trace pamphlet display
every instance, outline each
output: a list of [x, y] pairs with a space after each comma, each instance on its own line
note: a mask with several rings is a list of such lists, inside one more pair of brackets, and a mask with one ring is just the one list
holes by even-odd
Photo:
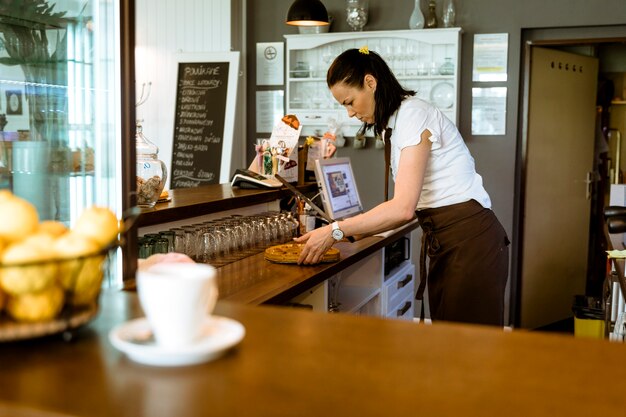
[[293, 115], [285, 115], [274, 127], [270, 138], [259, 141], [255, 148], [256, 156], [247, 170], [237, 170], [231, 182], [232, 186], [247, 187], [281, 187], [281, 182], [275, 179], [274, 175], [278, 174], [290, 182], [298, 182], [298, 152], [296, 151], [302, 127], [297, 117]]

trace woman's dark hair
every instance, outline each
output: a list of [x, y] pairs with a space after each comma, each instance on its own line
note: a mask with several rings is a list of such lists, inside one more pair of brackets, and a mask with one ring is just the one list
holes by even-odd
[[359, 132], [362, 133], [373, 126], [374, 133], [379, 135], [386, 126], [390, 117], [398, 108], [405, 97], [415, 95], [416, 91], [404, 89], [400, 84], [389, 67], [379, 54], [371, 50], [362, 52], [358, 49], [349, 49], [340, 54], [332, 63], [327, 73], [327, 84], [330, 89], [336, 84], [342, 82], [349, 86], [362, 89], [365, 76], [370, 73], [377, 81], [377, 87], [374, 94], [375, 102], [374, 118], [376, 122], [372, 125], [365, 122]]

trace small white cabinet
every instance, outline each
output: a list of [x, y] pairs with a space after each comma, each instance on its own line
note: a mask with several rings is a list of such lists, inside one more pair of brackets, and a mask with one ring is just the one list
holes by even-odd
[[415, 265], [410, 262], [406, 262], [391, 273], [385, 280], [382, 290], [382, 311], [385, 316], [389, 318], [409, 319], [412, 320], [414, 316], [415, 306]]
[[357, 119], [349, 119], [345, 110], [332, 97], [326, 85], [326, 72], [335, 57], [346, 49], [365, 46], [381, 55], [389, 65], [402, 85], [417, 92], [417, 96], [438, 106], [453, 122], [457, 123], [459, 112], [458, 106], [460, 71], [460, 28], [333, 33], [308, 35], [286, 35], [286, 108], [288, 114], [295, 114], [303, 124], [303, 135], [319, 134], [327, 129], [330, 117], [342, 123], [343, 135], [353, 136], [361, 124]]
[[330, 306], [336, 305], [334, 312], [362, 315], [379, 316], [389, 318], [412, 320], [415, 312], [415, 267], [410, 257], [387, 274], [384, 274], [384, 247], [364, 259], [347, 268], [338, 274], [291, 300], [290, 305], [305, 306], [315, 311], [327, 312], [331, 310]]

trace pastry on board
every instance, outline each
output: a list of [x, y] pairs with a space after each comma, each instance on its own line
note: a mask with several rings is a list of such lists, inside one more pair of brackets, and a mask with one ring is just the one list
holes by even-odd
[[[299, 258], [301, 251], [305, 244], [291, 243], [284, 244], [272, 246], [266, 249], [264, 253], [265, 259], [272, 262], [277, 263], [296, 264]], [[332, 246], [322, 257], [321, 262], [337, 262], [340, 258], [340, 251]]]

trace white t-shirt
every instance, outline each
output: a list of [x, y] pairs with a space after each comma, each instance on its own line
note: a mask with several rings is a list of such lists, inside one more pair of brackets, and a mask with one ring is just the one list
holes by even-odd
[[395, 181], [402, 150], [406, 147], [418, 145], [421, 141], [421, 133], [426, 129], [430, 131], [432, 146], [425, 173], [424, 182], [418, 203], [417, 209], [440, 207], [468, 201], [474, 199], [486, 208], [491, 208], [491, 202], [488, 194], [482, 184], [482, 177], [476, 173], [474, 160], [457, 128], [439, 109], [424, 101], [415, 97], [409, 97], [402, 102], [400, 108], [390, 118], [388, 126], [392, 128], [391, 143], [391, 162], [392, 174]]

